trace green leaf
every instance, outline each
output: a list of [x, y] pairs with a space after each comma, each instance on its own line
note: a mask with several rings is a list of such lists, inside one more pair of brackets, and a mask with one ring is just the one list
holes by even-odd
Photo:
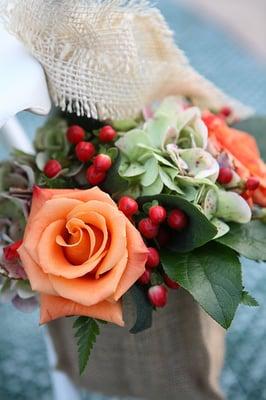
[[147, 187], [151, 185], [155, 182], [157, 178], [159, 173], [159, 169], [158, 162], [154, 157], [150, 157], [146, 162], [144, 166], [145, 170], [145, 173], [142, 175], [141, 180], [141, 184], [145, 187]]
[[178, 208], [185, 212], [189, 219], [188, 226], [180, 232], [176, 231], [171, 241], [169, 243], [167, 247], [174, 251], [183, 252], [190, 251], [205, 244], [214, 238], [217, 233], [217, 229], [196, 206], [178, 195], [166, 195], [162, 194], [162, 195], [147, 197], [146, 196], [139, 199], [141, 205], [145, 203], [157, 200], [159, 204], [164, 206], [168, 209]]
[[88, 362], [91, 351], [96, 340], [97, 334], [98, 336], [100, 332], [99, 327], [97, 323], [94, 319], [87, 317], [80, 317], [73, 323], [73, 328], [76, 330], [75, 337], [77, 339], [79, 359], [79, 366], [80, 376], [84, 372]]
[[231, 230], [226, 235], [218, 239], [219, 242], [231, 248], [236, 251], [241, 255], [253, 260], [260, 261], [266, 261], [266, 224], [260, 221], [253, 220], [247, 224], [241, 224], [233, 223], [229, 224]]
[[265, 116], [255, 116], [242, 121], [234, 125], [235, 128], [241, 130], [248, 132], [253, 135], [256, 139], [262, 155], [266, 161], [266, 118]]
[[217, 243], [213, 242], [192, 252], [178, 255], [163, 249], [161, 252], [161, 261], [166, 274], [190, 293], [194, 298], [210, 316], [226, 329], [230, 326], [238, 306], [242, 298], [242, 288], [241, 265], [236, 253], [230, 249]]
[[259, 305], [259, 304], [256, 299], [251, 296], [247, 291], [243, 291], [242, 294], [242, 298], [241, 303], [244, 305], [251, 307], [258, 307]]
[[121, 154], [119, 153], [114, 163], [113, 162], [112, 168], [108, 171], [107, 176], [102, 187], [103, 189], [104, 190], [111, 194], [114, 194], [126, 191], [128, 188], [128, 181], [124, 179], [120, 176], [119, 171], [121, 160]]
[[147, 296], [143, 288], [137, 285], [135, 285], [131, 288], [130, 292], [131, 294], [136, 307], [137, 317], [136, 321], [133, 327], [131, 328], [130, 333], [135, 334], [136, 334], [145, 330], [151, 327], [152, 323], [152, 316], [153, 308], [147, 297]]

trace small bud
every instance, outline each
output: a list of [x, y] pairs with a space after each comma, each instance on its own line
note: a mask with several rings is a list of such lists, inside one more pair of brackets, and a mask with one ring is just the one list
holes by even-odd
[[56, 160], [50, 160], [45, 164], [44, 169], [44, 174], [49, 178], [53, 178], [57, 176], [62, 169], [62, 167], [60, 163]]
[[97, 171], [94, 165], [91, 165], [87, 170], [86, 176], [88, 183], [90, 183], [92, 186], [99, 185], [105, 180], [106, 176], [105, 172]]
[[166, 218], [167, 214], [167, 213], [164, 207], [158, 205], [156, 206], [152, 206], [149, 210], [149, 216], [153, 223], [158, 224], [162, 223]]
[[112, 164], [112, 160], [111, 159], [108, 155], [103, 154], [99, 154], [94, 158], [93, 163], [95, 167], [98, 171], [106, 172], [107, 171], [111, 168]]
[[138, 203], [132, 198], [128, 196], [124, 196], [122, 197], [121, 197], [118, 204], [119, 210], [123, 212], [127, 217], [131, 217], [138, 212]]
[[100, 129], [99, 134], [99, 140], [104, 143], [108, 143], [113, 141], [115, 140], [117, 136], [117, 132], [111, 127], [113, 126], [107, 125]]
[[167, 304], [168, 296], [168, 292], [166, 288], [162, 285], [157, 285], [152, 287], [151, 287], [148, 292], [148, 296], [150, 301], [153, 306], [158, 307], [163, 307]]
[[138, 282], [143, 285], [146, 285], [150, 283], [151, 273], [149, 270], [145, 270], [145, 271], [141, 277], [139, 278]]
[[152, 247], [149, 247], [148, 250], [148, 256], [146, 264], [146, 267], [151, 269], [154, 268], [158, 267], [158, 266], [160, 263], [160, 257], [159, 253], [156, 248]]
[[169, 227], [175, 230], [181, 230], [185, 228], [186, 227], [188, 223], [188, 219], [186, 215], [182, 210], [176, 209], [172, 211], [171, 211], [169, 215], [167, 220]]
[[77, 144], [85, 139], [85, 132], [83, 128], [78, 125], [73, 125], [69, 127], [67, 131], [67, 138], [69, 142], [73, 144]]
[[145, 238], [149, 239], [153, 239], [157, 236], [159, 231], [159, 227], [158, 225], [153, 223], [150, 218], [143, 218], [139, 223], [138, 228], [141, 233]]
[[75, 152], [77, 157], [81, 162], [85, 163], [92, 159], [95, 154], [96, 150], [95, 151], [95, 146], [90, 142], [81, 141], [81, 142], [76, 145]]

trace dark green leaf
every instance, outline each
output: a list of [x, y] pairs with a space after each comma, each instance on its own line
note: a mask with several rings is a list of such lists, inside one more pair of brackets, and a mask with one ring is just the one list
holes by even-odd
[[266, 117], [260, 116], [255, 116], [240, 122], [234, 125], [235, 128], [248, 132], [253, 135], [256, 139], [262, 155], [265, 160], [266, 160]]
[[184, 254], [178, 254], [165, 250], [161, 250], [161, 261], [166, 274], [172, 279], [177, 282], [191, 294], [194, 298], [210, 316], [226, 329], [230, 326], [238, 306], [242, 298], [242, 288], [241, 265], [235, 252], [228, 248], [217, 243], [213, 242], [192, 252]]
[[230, 224], [230, 231], [226, 235], [219, 238], [218, 241], [223, 244], [231, 248], [236, 251], [241, 255], [253, 260], [260, 261], [258, 260], [265, 261], [266, 259], [266, 224], [260, 221], [254, 220], [247, 224], [240, 224], [234, 223]]
[[97, 323], [94, 319], [87, 317], [80, 317], [74, 322], [73, 327], [76, 331], [75, 336], [77, 339], [79, 359], [79, 365], [80, 375], [83, 373], [87, 365], [91, 351], [96, 340], [97, 334], [98, 336], [100, 332], [99, 327]]
[[135, 324], [130, 331], [130, 333], [135, 334], [147, 329], [151, 327], [152, 323], [152, 316], [153, 308], [151, 304], [148, 300], [147, 295], [143, 288], [137, 285], [135, 285], [131, 288], [130, 292], [131, 294], [136, 307], [137, 318]]
[[205, 216], [198, 208], [188, 201], [177, 195], [163, 195], [144, 197], [139, 199], [141, 205], [154, 200], [158, 200], [159, 204], [164, 206], [168, 209], [178, 208], [185, 212], [189, 219], [188, 226], [180, 232], [176, 231], [168, 246], [171, 250], [181, 252], [187, 252], [203, 245], [213, 239], [217, 233], [217, 229]]
[[109, 193], [114, 194], [119, 193], [125, 191], [128, 187], [128, 182], [120, 176], [118, 171], [120, 166], [121, 158], [120, 154], [119, 154], [116, 159], [112, 167], [109, 171], [103, 185], [103, 190], [107, 191]]
[[258, 307], [259, 305], [259, 304], [256, 299], [251, 296], [247, 291], [243, 291], [242, 294], [242, 299], [241, 303], [244, 305], [251, 307]]

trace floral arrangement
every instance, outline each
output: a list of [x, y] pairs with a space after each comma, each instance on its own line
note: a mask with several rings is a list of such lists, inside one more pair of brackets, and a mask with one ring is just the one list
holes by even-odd
[[2, 300], [9, 300], [22, 311], [31, 311], [40, 303], [40, 323], [44, 324], [61, 317], [78, 316], [74, 324], [79, 350], [80, 373], [84, 371], [93, 345], [100, 330], [100, 324], [108, 322], [124, 326], [123, 297], [130, 294], [136, 306], [136, 321], [130, 332], [134, 334], [151, 327], [153, 310], [167, 306], [168, 291], [185, 288], [210, 316], [226, 329], [230, 326], [239, 303], [256, 306], [257, 302], [244, 288], [241, 271], [241, 256], [256, 260], [266, 260], [266, 212], [266, 166], [261, 159], [255, 139], [249, 134], [232, 127], [231, 111], [227, 106], [218, 111], [202, 111], [184, 99], [169, 97], [159, 103], [146, 108], [136, 119], [121, 121], [97, 121], [64, 114], [51, 118], [37, 133], [34, 144], [36, 152], [34, 156], [14, 149], [12, 160], [0, 163], [0, 295]]

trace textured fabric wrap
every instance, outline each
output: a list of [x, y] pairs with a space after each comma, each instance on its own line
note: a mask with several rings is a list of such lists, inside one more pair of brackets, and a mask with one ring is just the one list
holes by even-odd
[[102, 119], [111, 118], [126, 118], [137, 114], [143, 106], [154, 100], [170, 95], [188, 95], [194, 103], [202, 107], [220, 108], [225, 105], [231, 106], [238, 118], [250, 115], [250, 109], [231, 99], [205, 79], [192, 68], [184, 54], [175, 44], [172, 33], [159, 10], [150, 6], [148, 2], [141, 0], [0, 0], [0, 17], [9, 31], [22, 41], [30, 51], [42, 64], [46, 72], [51, 95], [56, 105], [67, 111]]
[[[130, 334], [127, 329], [123, 329], [112, 325], [101, 326], [101, 333], [93, 350], [85, 375], [79, 378], [76, 346], [73, 339], [72, 319], [65, 319], [51, 323], [49, 328], [58, 356], [58, 368], [67, 372], [76, 383], [83, 386], [92, 391], [100, 392], [109, 395], [133, 396], [147, 400], [219, 400], [224, 399], [219, 389], [219, 377], [223, 362], [225, 331], [208, 316], [194, 301], [191, 296], [182, 290], [170, 292], [169, 304], [166, 308], [155, 313], [152, 328], [137, 335]], [[131, 317], [127, 324], [130, 328], [134, 320], [134, 308], [127, 298], [125, 308], [125, 314]]]

